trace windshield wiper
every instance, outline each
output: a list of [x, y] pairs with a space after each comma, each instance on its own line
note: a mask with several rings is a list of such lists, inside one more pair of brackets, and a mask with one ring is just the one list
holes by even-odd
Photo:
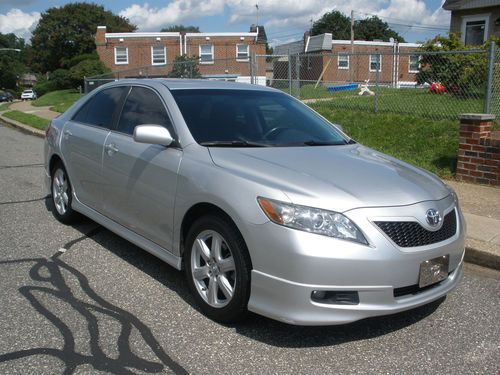
[[329, 146], [344, 145], [349, 143], [346, 141], [339, 142], [329, 141], [320, 141], [312, 140], [308, 140], [303, 142], [304, 145], [313, 146]]
[[203, 146], [214, 147], [271, 147], [274, 145], [249, 141], [239, 140], [235, 140], [231, 141], [210, 141], [200, 142], [199, 144]]

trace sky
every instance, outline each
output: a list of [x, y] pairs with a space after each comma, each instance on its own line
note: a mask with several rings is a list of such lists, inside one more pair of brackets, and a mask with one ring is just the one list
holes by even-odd
[[[349, 16], [352, 9], [357, 20], [376, 15], [380, 17], [409, 42], [419, 42], [427, 40], [438, 34], [447, 35], [450, 19], [450, 12], [442, 9], [443, 0], [197, 0], [178, 0], [162, 1], [158, 0], [140, 1], [136, 0], [104, 1], [95, 0], [91, 2], [103, 5], [114, 13], [127, 17], [132, 23], [138, 26], [138, 31], [158, 31], [162, 28], [175, 24], [196, 25], [204, 32], [221, 32], [248, 31], [251, 24], [257, 23], [264, 26], [271, 46], [300, 39], [305, 31], [310, 29], [312, 21], [317, 20], [325, 13], [336, 9]], [[42, 13], [51, 7], [59, 7], [72, 1], [56, 0], [0, 0], [0, 33], [13, 33], [28, 40]]]

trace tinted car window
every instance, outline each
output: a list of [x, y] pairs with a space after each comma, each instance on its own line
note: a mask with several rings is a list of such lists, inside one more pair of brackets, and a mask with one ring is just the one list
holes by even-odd
[[149, 89], [141, 87], [133, 87], [125, 102], [118, 125], [117, 130], [127, 134], [133, 134], [135, 126], [142, 124], [151, 124], [162, 125], [172, 132], [170, 120], [162, 102], [156, 93]]
[[122, 95], [126, 87], [117, 87], [104, 90], [98, 93], [81, 108], [74, 118], [74, 120], [96, 126], [107, 128], [111, 128], [114, 113]]
[[284, 94], [280, 93], [249, 90], [223, 90], [203, 89], [193, 90], [183, 89], [171, 91], [176, 101], [192, 135], [198, 143], [223, 142], [255, 142], [272, 146], [307, 145], [313, 143], [339, 145], [349, 142], [333, 126], [306, 106]]

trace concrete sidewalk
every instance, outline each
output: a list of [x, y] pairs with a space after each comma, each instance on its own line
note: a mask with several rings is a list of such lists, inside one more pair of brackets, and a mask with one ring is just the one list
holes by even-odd
[[467, 225], [466, 253], [465, 260], [469, 262], [496, 269], [500, 269], [500, 188], [478, 185], [447, 180], [446, 183], [454, 188], [458, 195], [462, 211], [464, 215]]
[[[446, 183], [454, 188], [457, 193], [460, 203], [467, 225], [466, 252], [465, 257], [466, 261], [490, 268], [500, 270], [500, 188], [484, 186], [480, 185], [458, 182], [450, 180], [445, 180]], [[0, 122], [7, 124], [29, 134], [44, 138], [45, 132], [28, 126], [4, 117], [0, 115]]]
[[33, 106], [31, 101], [16, 101], [9, 106], [10, 110], [15, 110], [35, 115], [42, 118], [50, 120], [60, 115], [60, 113], [50, 110], [50, 106], [45, 106], [39, 107]]

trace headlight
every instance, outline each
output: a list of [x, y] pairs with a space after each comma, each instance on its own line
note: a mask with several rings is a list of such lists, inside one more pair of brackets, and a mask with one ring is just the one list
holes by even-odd
[[310, 207], [295, 205], [279, 201], [258, 197], [257, 199], [261, 208], [269, 219], [275, 223], [281, 225], [291, 228], [313, 233], [356, 242], [364, 244], [369, 244], [359, 229], [352, 221], [342, 214]]

